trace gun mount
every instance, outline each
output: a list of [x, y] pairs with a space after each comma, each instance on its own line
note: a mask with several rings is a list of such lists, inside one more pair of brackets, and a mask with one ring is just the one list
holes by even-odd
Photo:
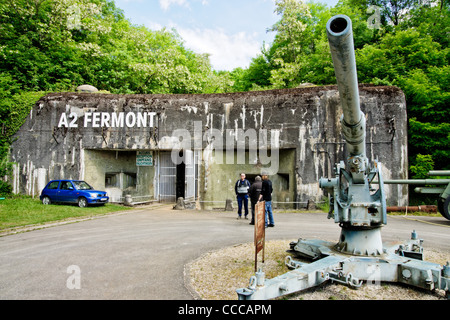
[[381, 237], [381, 227], [387, 223], [386, 205], [383, 180], [381, 172], [381, 165], [375, 161], [370, 166], [365, 152], [365, 117], [360, 109], [355, 57], [353, 46], [352, 23], [346, 15], [336, 15], [329, 20], [326, 27], [335, 71], [343, 114], [341, 118], [342, 128], [348, 154], [347, 161], [335, 165], [335, 178], [320, 178], [319, 186], [330, 194], [330, 211], [327, 218], [332, 218], [342, 227], [338, 244], [325, 241], [300, 239], [290, 244], [290, 251], [294, 256], [310, 259], [311, 263], [296, 261], [289, 255], [284, 262], [291, 271], [272, 279], [265, 279], [262, 269], [250, 279], [250, 285], [246, 288], [237, 289], [238, 298], [242, 300], [271, 299], [316, 286], [326, 281], [334, 281], [356, 288], [361, 286], [364, 280], [368, 282], [400, 282], [429, 290], [442, 289], [449, 298], [450, 278], [450, 264], [443, 266], [423, 261], [422, 241], [414, 230], [411, 235], [411, 239], [400, 244], [383, 245]]

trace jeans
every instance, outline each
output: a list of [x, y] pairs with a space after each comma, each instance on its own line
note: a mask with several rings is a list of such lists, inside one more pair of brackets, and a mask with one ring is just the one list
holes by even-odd
[[274, 222], [272, 208], [272, 201], [265, 201], [265, 225], [267, 226], [268, 224], [273, 225], [274, 225]]
[[248, 196], [247, 194], [243, 195], [239, 194], [237, 195], [238, 207], [238, 215], [241, 216], [242, 214], [242, 206], [244, 203], [245, 215], [246, 216], [247, 216], [249, 212], [248, 207]]

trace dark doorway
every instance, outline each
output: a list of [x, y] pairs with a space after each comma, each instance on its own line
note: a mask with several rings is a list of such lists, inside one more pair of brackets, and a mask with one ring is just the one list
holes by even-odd
[[256, 176], [260, 176], [261, 178], [261, 174], [246, 174], [246, 179], [251, 183], [249, 184], [253, 184], [255, 181]]
[[179, 158], [184, 160], [181, 163], [176, 166], [176, 200], [180, 197], [184, 198], [185, 196], [185, 186], [186, 182], [185, 180], [186, 168], [186, 164], [185, 164], [183, 151], [181, 150], [179, 153]]

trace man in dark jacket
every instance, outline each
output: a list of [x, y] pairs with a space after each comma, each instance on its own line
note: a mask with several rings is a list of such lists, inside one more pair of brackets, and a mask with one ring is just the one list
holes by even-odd
[[248, 212], [248, 191], [250, 187], [250, 182], [246, 179], [244, 178], [246, 177], [245, 173], [241, 173], [241, 179], [236, 182], [235, 187], [235, 192], [237, 197], [238, 205], [238, 219], [240, 219], [242, 214], [242, 205], [244, 205], [245, 211], [245, 217], [247, 220]]
[[262, 185], [262, 181], [260, 176], [256, 176], [255, 181], [251, 186], [249, 190], [249, 194], [251, 202], [251, 208], [252, 218], [250, 224], [250, 225], [254, 225], [255, 219], [255, 207], [257, 202], [258, 202], [261, 191]]
[[261, 194], [259, 200], [264, 200], [265, 202], [265, 223], [266, 227], [275, 227], [274, 222], [272, 208], [272, 193], [273, 189], [272, 187], [272, 183], [269, 179], [267, 174], [263, 174], [262, 177], [262, 185]]

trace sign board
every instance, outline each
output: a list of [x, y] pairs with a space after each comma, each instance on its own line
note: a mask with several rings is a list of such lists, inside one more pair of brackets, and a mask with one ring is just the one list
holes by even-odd
[[136, 157], [136, 165], [139, 166], [153, 166], [153, 152], [151, 151], [138, 151]]
[[265, 201], [261, 201], [256, 204], [255, 209], [255, 238], [255, 273], [257, 270], [257, 261], [258, 253], [262, 250], [262, 261], [264, 264], [264, 258], [265, 236]]

